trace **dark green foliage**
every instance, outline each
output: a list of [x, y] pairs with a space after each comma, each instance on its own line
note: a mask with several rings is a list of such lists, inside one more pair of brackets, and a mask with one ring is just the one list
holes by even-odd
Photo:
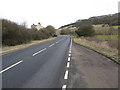
[[11, 46], [18, 45], [24, 43], [26, 43], [32, 40], [37, 40], [46, 39], [52, 36], [53, 33], [54, 35], [55, 31], [54, 27], [50, 26], [49, 26], [46, 28], [38, 31], [38, 30], [34, 28], [35, 29], [27, 29], [25, 26], [16, 24], [16, 23], [3, 19], [2, 22], [2, 43], [3, 45], [7, 45]]
[[72, 24], [68, 24], [60, 27], [59, 29], [62, 28], [70, 26], [76, 23], [70, 23]]
[[117, 19], [119, 19], [118, 14], [120, 13], [116, 13], [116, 14], [105, 15], [93, 17], [91, 17], [88, 19], [78, 20], [74, 23], [72, 23], [67, 25], [61, 26], [64, 27], [68, 26], [67, 27], [69, 26], [72, 26], [75, 27], [73, 26], [78, 27], [81, 25], [95, 24], [107, 24], [111, 26], [112, 24], [112, 26], [116, 25], [120, 25], [119, 20], [120, 22], [120, 20]]
[[66, 30], [61, 30], [61, 33], [59, 34], [64, 35], [68, 35], [70, 33]]
[[20, 25], [17, 25], [16, 23], [6, 20], [2, 20], [2, 42], [4, 45], [8, 45], [12, 46], [24, 43], [29, 42], [32, 38], [28, 30], [24, 27]]
[[79, 37], [84, 36], [85, 37], [90, 36], [94, 36], [95, 32], [93, 28], [93, 26], [89, 25], [82, 25], [82, 27], [81, 25], [77, 31], [75, 31]]
[[92, 17], [88, 19], [80, 20], [77, 21], [73, 26], [79, 27], [80, 25], [87, 24], [102, 24], [115, 25], [119, 25], [118, 22], [118, 14], [109, 14], [111, 15], [106, 15], [100, 16]]
[[51, 37], [54, 33], [55, 35], [55, 28], [52, 26], [50, 25], [46, 27], [46, 30], [48, 30], [48, 33]]
[[75, 33], [75, 32], [68, 29], [63, 29], [65, 30], [61, 30], [60, 34], [63, 35], [74, 35]]

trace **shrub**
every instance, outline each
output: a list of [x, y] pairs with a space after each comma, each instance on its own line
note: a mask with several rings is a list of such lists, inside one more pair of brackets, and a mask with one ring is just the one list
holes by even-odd
[[65, 29], [61, 30], [60, 34], [63, 35], [75, 35], [75, 31], [71, 31], [70, 29]]
[[32, 38], [28, 30], [24, 27], [20, 25], [17, 25], [16, 23], [6, 20], [2, 20], [2, 42], [5, 46], [6, 45], [12, 46], [24, 43], [29, 42]]
[[63, 35], [68, 35], [70, 33], [66, 30], [61, 30], [60, 34]]
[[95, 32], [93, 28], [93, 26], [89, 25], [83, 25], [79, 27], [77, 31], [75, 31], [79, 37], [84, 36], [85, 37], [90, 36], [94, 36]]
[[46, 29], [49, 35], [52, 36], [54, 33], [55, 35], [55, 28], [53, 26], [49, 25], [44, 29]]
[[55, 32], [55, 30], [53, 26], [48, 26], [48, 27], [44, 29], [38, 30], [34, 28], [35, 29], [28, 29], [25, 27], [25, 23], [24, 25], [19, 25], [13, 22], [3, 19], [2, 22], [2, 44], [5, 45], [12, 46], [24, 43], [26, 43], [32, 40], [37, 40], [46, 39], [53, 35]]

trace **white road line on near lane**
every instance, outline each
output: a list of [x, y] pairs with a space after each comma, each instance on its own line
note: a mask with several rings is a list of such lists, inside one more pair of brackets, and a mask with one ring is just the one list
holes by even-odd
[[70, 57], [68, 57], [68, 61], [70, 61]]
[[71, 46], [72, 44], [72, 38], [71, 40]]
[[72, 38], [70, 44], [70, 50], [72, 47]]
[[68, 79], [68, 70], [66, 70], [65, 74], [64, 79]]
[[71, 54], [68, 55], [71, 56]]
[[47, 49], [45, 48], [33, 54], [32, 56], [34, 56], [40, 53], [45, 50]]
[[71, 50], [68, 52], [71, 53]]
[[71, 67], [70, 66], [70, 62], [67, 62], [67, 68]]
[[0, 72], [1, 73], [2, 73], [10, 69], [19, 64], [23, 62], [23, 60], [20, 61], [12, 65], [1, 71]]
[[62, 90], [66, 90], [66, 87], [68, 86], [64, 85], [62, 86]]
[[58, 43], [60, 42], [55, 42]]
[[52, 44], [48, 47], [51, 47], [55, 44]]

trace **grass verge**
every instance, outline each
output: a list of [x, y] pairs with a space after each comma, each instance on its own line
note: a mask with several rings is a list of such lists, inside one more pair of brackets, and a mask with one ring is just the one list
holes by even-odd
[[35, 40], [28, 43], [23, 44], [14, 46], [2, 46], [2, 50], [0, 50], [0, 53], [4, 54], [9, 52], [21, 49], [34, 45], [47, 41], [52, 40], [57, 38], [55, 37], [51, 37], [51, 38], [40, 40]]
[[115, 62], [119, 62], [120, 60], [119, 56], [118, 58], [118, 53], [111, 52], [113, 51], [111, 50], [112, 51], [105, 49], [107, 48], [102, 47], [98, 44], [91, 43], [93, 42], [91, 41], [90, 41], [83, 39], [75, 37], [73, 37], [73, 41], [78, 44], [93, 50], [99, 53], [100, 53], [105, 56], [115, 61]]
[[118, 42], [118, 35], [97, 35], [95, 36], [99, 39], [106, 40], [117, 40]]

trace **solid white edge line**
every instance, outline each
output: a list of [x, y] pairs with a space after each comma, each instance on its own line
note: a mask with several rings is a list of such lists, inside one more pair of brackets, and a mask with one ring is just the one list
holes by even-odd
[[19, 64], [23, 62], [23, 60], [20, 61], [12, 65], [1, 71], [0, 72], [1, 73], [5, 72], [6, 71]]
[[71, 67], [70, 66], [70, 62], [67, 62], [67, 68]]
[[65, 74], [64, 79], [68, 79], [68, 70], [66, 70]]
[[70, 61], [70, 57], [68, 57], [68, 61]]
[[65, 85], [63, 85], [62, 88], [62, 90], [66, 90], [67, 86]]
[[33, 54], [32, 56], [34, 56], [40, 53], [45, 50], [47, 49], [45, 48]]

